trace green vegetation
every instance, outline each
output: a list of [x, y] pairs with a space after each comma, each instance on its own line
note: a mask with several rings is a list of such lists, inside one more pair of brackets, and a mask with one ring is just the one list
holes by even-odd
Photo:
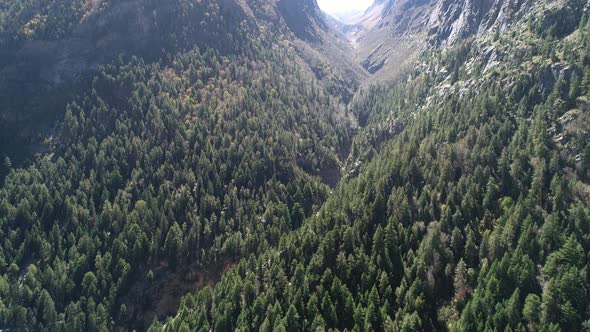
[[40, 0], [28, 0], [24, 1], [5, 1], [0, 4], [0, 46], [7, 47], [26, 40], [53, 40], [60, 39], [71, 33], [73, 29], [80, 20], [83, 14], [86, 1], [78, 0], [61, 1], [53, 0], [48, 1]]
[[[588, 265], [590, 213], [584, 164], [577, 163], [576, 155], [585, 151], [588, 141], [587, 120], [577, 119], [583, 129], [568, 134], [567, 143], [556, 139], [565, 130], [563, 117], [571, 106], [576, 108], [589, 91], [580, 89], [576, 80], [562, 76], [555, 82], [538, 82], [532, 74], [543, 68], [532, 65], [528, 72], [505, 62], [471, 86], [464, 83], [473, 79], [467, 69], [478, 54], [469, 41], [445, 52], [426, 56], [426, 68], [445, 68], [454, 75], [449, 92], [464, 88], [461, 93], [435, 94], [447, 84], [447, 76], [425, 69], [414, 80], [394, 87], [368, 89], [356, 100], [352, 110], [366, 111], [364, 137], [370, 137], [388, 116], [408, 122], [403, 132], [385, 144], [357, 178], [340, 185], [316, 215], [306, 221], [302, 228], [282, 236], [279, 247], [243, 260], [213, 288], [208, 287], [185, 298], [177, 315], [163, 323], [153, 324], [152, 330], [255, 330], [268, 331], [329, 330], [382, 331], [451, 330], [461, 331], [514, 330], [570, 331], [589, 329]], [[549, 51], [543, 45], [552, 44], [548, 58], [557, 58], [560, 52], [570, 55], [573, 74], [587, 72], [590, 32], [585, 24], [567, 42], [539, 36], [512, 61], [524, 63]], [[499, 40], [505, 48], [520, 41]], [[371, 144], [360, 135], [354, 144]], [[425, 105], [424, 96], [434, 96]]]
[[326, 94], [321, 85], [296, 65], [284, 66], [293, 55], [285, 49], [256, 53], [255, 57], [224, 57], [211, 50], [182, 52], [169, 61], [153, 64], [134, 58], [104, 67], [93, 81], [91, 91], [68, 106], [53, 156], [41, 156], [30, 168], [12, 170], [0, 192], [0, 236], [3, 240], [0, 252], [0, 326], [9, 328], [88, 329], [112, 329], [113, 325], [140, 324], [133, 319], [144, 303], [125, 304], [124, 298], [135, 284], [154, 277], [154, 271], [163, 264], [168, 268], [156, 270], [165, 278], [187, 263], [203, 268], [233, 261], [278, 245], [281, 234], [296, 229], [328, 196], [329, 188], [317, 177], [320, 169], [338, 168], [337, 152], [331, 147], [348, 145], [350, 130], [336, 100]]
[[[99, 69], [88, 89], [68, 104], [50, 153], [37, 156], [28, 167], [15, 167], [7, 157], [0, 166], [0, 175], [6, 175], [0, 191], [0, 330], [105, 331], [119, 329], [182, 331], [296, 331], [307, 330], [398, 331], [442, 330], [459, 331], [590, 331], [590, 142], [590, 56], [590, 26], [585, 16], [578, 25], [547, 33], [532, 23], [485, 40], [468, 39], [453, 47], [425, 53], [408, 80], [367, 88], [357, 94], [347, 112], [324, 82], [317, 81], [282, 35], [261, 34], [228, 51], [222, 47], [179, 47], [155, 61], [125, 56]], [[190, 273], [199, 273], [205, 280], [191, 286], [177, 309], [159, 311], [150, 294]], [[40, 6], [39, 14], [58, 2], [32, 2], [0, 6], [0, 37], [16, 33], [9, 18], [30, 17], [27, 6]], [[70, 29], [68, 24], [47, 24], [35, 38], [60, 38]], [[488, 47], [507, 55], [492, 66], [482, 54]], [[81, 11], [59, 11], [71, 20]], [[336, 187], [342, 165], [348, 174]], [[248, 27], [238, 27], [239, 32], [252, 37]], [[355, 121], [362, 127], [353, 131]]]

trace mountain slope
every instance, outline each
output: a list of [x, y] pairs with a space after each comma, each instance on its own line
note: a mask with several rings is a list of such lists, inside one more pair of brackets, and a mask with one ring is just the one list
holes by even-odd
[[[6, 176], [0, 193], [0, 330], [25, 330], [279, 331], [322, 330], [410, 331], [431, 330], [472, 331], [498, 330], [583, 331], [589, 329], [590, 175], [590, 47], [589, 2], [576, 0], [379, 0], [354, 27], [332, 28], [313, 0], [213, 0], [33, 1], [0, 4], [0, 39], [3, 79], [2, 93], [25, 91], [14, 104], [8, 98], [1, 114], [15, 123], [56, 128], [31, 141], [46, 140], [48, 148], [23, 167], [5, 160], [0, 171]], [[64, 121], [38, 121], [37, 113], [51, 105]], [[346, 44], [342, 32], [355, 32], [356, 45]], [[91, 55], [73, 47], [79, 43], [90, 47]], [[40, 81], [49, 71], [59, 82]], [[12, 155], [4, 146], [0, 154]]]
[[548, 30], [554, 25], [562, 36], [568, 34], [576, 28], [577, 18], [587, 1], [554, 1], [542, 2], [527, 0], [512, 1], [496, 0], [475, 1], [435, 0], [382, 0], [375, 3], [351, 25], [339, 28], [356, 44], [357, 58], [365, 68], [374, 75], [375, 80], [386, 80], [396, 77], [415, 62], [419, 54], [429, 48], [440, 46], [452, 46], [467, 38], [475, 36], [479, 39], [498, 34], [503, 34], [532, 11], [537, 11], [545, 5], [546, 15], [539, 16], [539, 29]]
[[[95, 330], [146, 329], [154, 318], [162, 319], [176, 311], [181, 296], [216, 281], [221, 273], [240, 259], [277, 245], [281, 234], [300, 227], [303, 219], [316, 211], [340, 177], [340, 158], [346, 156], [355, 124], [342, 105], [347, 90], [356, 85], [355, 80], [333, 79], [339, 74], [327, 68], [321, 77], [316, 71], [316, 62], [328, 66], [330, 57], [315, 58], [319, 44], [303, 41], [287, 26], [276, 2], [201, 1], [153, 2], [153, 1], [96, 2], [73, 28], [56, 37], [11, 41], [14, 52], [3, 68], [4, 73], [30, 64], [31, 58], [16, 59], [28, 50], [45, 65], [33, 68], [29, 77], [14, 76], [14, 80], [34, 86], [48, 86], [50, 96], [58, 89], [68, 89], [66, 106], [54, 112], [63, 113], [63, 122], [54, 126], [48, 152], [36, 156], [29, 167], [15, 168], [4, 162], [2, 171], [8, 173], [0, 193], [0, 329]], [[52, 121], [37, 123], [35, 111], [26, 108], [25, 126], [52, 126]], [[47, 73], [60, 76], [63, 71], [71, 74], [58, 83], [35, 80]], [[52, 100], [20, 89], [27, 103]], [[90, 46], [89, 54], [70, 49], [79, 44]], [[65, 50], [54, 55], [39, 52], [46, 49]], [[6, 114], [14, 115], [14, 108], [5, 108]], [[1, 93], [9, 93], [11, 88], [4, 86]], [[79, 89], [69, 90], [73, 84], [80, 84]], [[19, 83], [7, 85], [18, 90]]]
[[[0, 33], [3, 51], [0, 55], [0, 115], [2, 119], [1, 150], [17, 164], [38, 152], [47, 152], [46, 139], [52, 137], [55, 121], [62, 117], [65, 104], [77, 94], [87, 89], [99, 66], [115, 61], [120, 55], [140, 57], [150, 62], [155, 62], [177, 52], [197, 47], [216, 49], [222, 55], [241, 54], [254, 46], [247, 41], [279, 31], [274, 41], [266, 40], [260, 47], [271, 47], [268, 43], [277, 42], [291, 43], [301, 55], [300, 65], [309, 67], [322, 82], [329, 86], [334, 95], [342, 96], [343, 100], [348, 101], [364, 75], [362, 68], [351, 60], [338, 67], [333, 63], [334, 59], [348, 59], [350, 55], [345, 42], [339, 41], [341, 37], [319, 21], [300, 22], [299, 27], [317, 36], [313, 43], [292, 26], [288, 26], [292, 15], [308, 16], [307, 12], [288, 11], [289, 16], [282, 12], [283, 5], [270, 0], [247, 2], [234, 0], [198, 2], [179, 0], [164, 4], [156, 1], [138, 0], [85, 2], [72, 0], [67, 2], [55, 1], [34, 1], [14, 5], [2, 12], [13, 14], [4, 18]], [[321, 47], [327, 51], [318, 52]]]
[[[422, 56], [408, 78], [388, 86], [372, 88], [357, 97], [358, 108], [369, 107], [368, 127], [377, 128], [389, 116], [404, 117], [405, 129], [386, 143], [370, 163], [362, 167], [358, 177], [341, 184], [316, 215], [306, 220], [301, 229], [283, 236], [278, 247], [241, 261], [235, 268], [227, 272], [215, 288], [207, 288], [184, 299], [179, 312], [164, 323], [155, 323], [152, 330], [352, 330], [391, 331], [450, 330], [462, 331], [503, 330], [587, 330], [590, 323], [588, 316], [588, 223], [590, 219], [588, 166], [590, 162], [588, 99], [590, 92], [590, 25], [575, 2], [557, 1], [531, 6], [527, 14], [508, 25], [503, 32], [455, 41], [455, 46], [436, 50]], [[562, 23], [575, 29], [548, 29], [543, 23], [558, 13], [570, 12], [569, 5], [579, 14]], [[495, 53], [493, 62], [487, 55], [490, 49]]]
[[[0, 65], [0, 78], [2, 129], [2, 149], [10, 151], [12, 145], [27, 146], [26, 142], [31, 141], [37, 146], [48, 136], [55, 120], [62, 117], [65, 104], [75, 93], [77, 87], [86, 88], [93, 72], [101, 65], [115, 60], [120, 54], [139, 55], [152, 62], [163, 56], [165, 51], [173, 53], [194, 44], [206, 45], [226, 52], [239, 49], [244, 39], [219, 38], [225, 34], [236, 35], [239, 26], [223, 22], [242, 22], [246, 16], [236, 3], [226, 1], [220, 6], [204, 2], [190, 12], [186, 7], [188, 2], [176, 1], [164, 6], [156, 2], [140, 1], [100, 1], [86, 6], [80, 1], [33, 1], [28, 3], [13, 4], [22, 7], [19, 14], [9, 19], [3, 35], [17, 35], [13, 41], [5, 37], [2, 47], [7, 52]], [[20, 156], [18, 151], [11, 151], [10, 156], [18, 160], [29, 155]], [[214, 28], [223, 23], [224, 29]], [[62, 17], [63, 11], [71, 17]], [[200, 22], [199, 26], [188, 22]], [[21, 26], [19, 33], [13, 32]]]

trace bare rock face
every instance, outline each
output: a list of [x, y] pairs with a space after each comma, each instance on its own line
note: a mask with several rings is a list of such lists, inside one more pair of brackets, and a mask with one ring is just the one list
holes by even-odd
[[476, 33], [485, 14], [489, 11], [492, 1], [486, 0], [476, 2], [471, 0], [442, 0], [437, 3], [435, 8], [431, 14], [428, 23], [431, 44], [451, 44], [458, 40], [470, 35]]
[[434, 45], [451, 45], [463, 39], [474, 35], [480, 37], [493, 33], [503, 33], [509, 26], [523, 17], [534, 4], [533, 0], [440, 0], [433, 11], [428, 24], [430, 29], [429, 33], [430, 37], [429, 42]]
[[543, 31], [552, 31], [557, 36], [562, 36], [574, 30], [584, 8], [590, 9], [589, 0], [377, 0], [365, 14], [349, 25], [337, 27], [346, 35], [356, 48], [357, 60], [377, 80], [394, 78], [412, 63], [425, 48], [454, 45], [470, 37], [477, 39], [503, 34], [517, 22], [521, 22], [533, 9], [545, 11], [542, 22], [534, 22]]
[[414, 57], [426, 44], [426, 33], [429, 16], [433, 8], [433, 0], [381, 0], [374, 3], [372, 7], [368, 9], [364, 16], [358, 20], [357, 32], [352, 37], [357, 53], [358, 60], [368, 71], [372, 73], [375, 80], [390, 79], [401, 73], [413, 61]]

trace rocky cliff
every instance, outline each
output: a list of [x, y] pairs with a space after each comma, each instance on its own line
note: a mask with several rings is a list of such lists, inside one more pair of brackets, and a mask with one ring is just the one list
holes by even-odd
[[439, 0], [436, 4], [429, 18], [428, 25], [430, 38], [429, 42], [434, 45], [449, 44], [454, 44], [462, 39], [472, 36], [481, 38], [491, 34], [501, 34], [505, 32], [515, 23], [522, 19], [528, 14], [542, 10], [544, 13], [540, 28], [547, 30], [554, 25], [559, 25], [560, 34], [566, 34], [574, 30], [584, 7], [585, 0], [556, 1], [509, 0]]
[[528, 23], [536, 25], [540, 30], [547, 31], [552, 30], [558, 35], [565, 35], [575, 29], [581, 15], [588, 3], [586, 0], [549, 0], [545, 1], [525, 0], [379, 0], [361, 17], [349, 25], [339, 27], [356, 47], [357, 59], [373, 75], [375, 80], [393, 78], [414, 62], [417, 56], [428, 47], [451, 46], [471, 37], [481, 40], [502, 34], [516, 23], [523, 23], [530, 18]]

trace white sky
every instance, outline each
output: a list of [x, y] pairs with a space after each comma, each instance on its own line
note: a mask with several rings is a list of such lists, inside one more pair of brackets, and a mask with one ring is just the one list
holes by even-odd
[[319, 6], [323, 10], [329, 14], [336, 16], [340, 16], [344, 14], [349, 14], [353, 12], [358, 12], [366, 10], [375, 0], [317, 0]]

